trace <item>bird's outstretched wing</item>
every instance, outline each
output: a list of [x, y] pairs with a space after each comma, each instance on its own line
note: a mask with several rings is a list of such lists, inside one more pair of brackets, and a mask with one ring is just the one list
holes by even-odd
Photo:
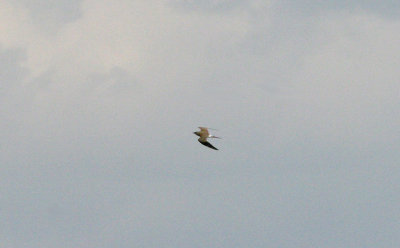
[[198, 128], [202, 131], [200, 132], [207, 137], [209, 136], [209, 132], [207, 128], [205, 127], [200, 127]]
[[212, 149], [217, 150], [219, 150], [207, 141], [201, 141], [199, 140], [200, 143]]

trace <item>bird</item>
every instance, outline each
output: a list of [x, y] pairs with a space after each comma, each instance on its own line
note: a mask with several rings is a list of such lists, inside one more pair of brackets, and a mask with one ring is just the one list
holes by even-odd
[[208, 138], [216, 138], [221, 139], [221, 138], [210, 134], [208, 130], [212, 128], [201, 127], [199, 127], [200, 131], [192, 132], [196, 135], [200, 137], [198, 140], [200, 143], [212, 149], [217, 150], [219, 150], [207, 141]]

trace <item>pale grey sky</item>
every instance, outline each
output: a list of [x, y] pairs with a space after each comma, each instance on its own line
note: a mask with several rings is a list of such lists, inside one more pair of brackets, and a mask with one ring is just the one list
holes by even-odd
[[[52, 1], [0, 0], [0, 243], [5, 247], [19, 248], [34, 247], [256, 247], [396, 248], [400, 246], [400, 146], [399, 135], [400, 113], [400, 7], [398, 1], [315, 1], [210, 0], [201, 2], [188, 0], [152, 1], [114, 0]], [[192, 133], [199, 125], [220, 129], [214, 133], [224, 138], [212, 143], [221, 150], [215, 151], [200, 145]]]

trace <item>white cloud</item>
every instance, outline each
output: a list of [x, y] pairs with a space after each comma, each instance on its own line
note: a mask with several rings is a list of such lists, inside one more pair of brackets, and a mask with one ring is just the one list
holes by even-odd
[[394, 30], [399, 28], [400, 23], [388, 21], [365, 15], [347, 16], [340, 20], [336, 18], [324, 20], [319, 26], [316, 39], [320, 41], [316, 49], [304, 57], [302, 66], [293, 75], [293, 97], [300, 97], [301, 107], [298, 118], [305, 121], [302, 125], [306, 125], [318, 135], [328, 135], [335, 139], [349, 139], [355, 142], [373, 142], [390, 138], [393, 134], [388, 129], [381, 126], [381, 122], [391, 123], [396, 122], [396, 118], [391, 113], [392, 106], [396, 105], [400, 87], [395, 81], [400, 75], [396, 67], [399, 59], [397, 55], [400, 51], [396, 44], [400, 37]]
[[[318, 246], [347, 247], [352, 244], [375, 244], [379, 238], [372, 235], [378, 231], [388, 233], [380, 247], [390, 247], [389, 236], [395, 233], [391, 220], [398, 212], [382, 202], [389, 200], [398, 205], [393, 197], [399, 176], [396, 171], [399, 143], [395, 132], [398, 121], [399, 71], [399, 21], [365, 13], [328, 10], [306, 16], [288, 14], [278, 2], [250, 1], [218, 1], [218, 9], [209, 10], [214, 2], [205, 2], [198, 8], [193, 1], [82, 1], [80, 18], [65, 20], [55, 33], [45, 32], [39, 22], [33, 21], [32, 9], [2, 0], [0, 11], [0, 44], [3, 54], [1, 77], [8, 80], [7, 96], [1, 99], [0, 184], [1, 204], [7, 211], [7, 227], [0, 223], [0, 236], [18, 247], [62, 244], [66, 246], [130, 246], [139, 240], [143, 247], [169, 242], [173, 247], [206, 246], [292, 246], [309, 247], [310, 239]], [[191, 132], [198, 124], [215, 127], [224, 139], [214, 142], [221, 151], [213, 153], [199, 145]], [[172, 239], [175, 233], [182, 233], [182, 238]], [[352, 238], [339, 230], [352, 232]]]
[[[187, 53], [192, 54], [197, 52], [200, 57], [209, 44], [221, 47], [227, 45], [240, 39], [247, 30], [247, 21], [241, 16], [230, 15], [226, 16], [217, 15], [195, 14], [189, 15], [183, 12], [176, 11], [161, 1], [148, 2], [144, 1], [133, 2], [129, 1], [84, 1], [81, 7], [82, 17], [63, 26], [61, 31], [57, 32], [56, 36], [42, 33], [34, 26], [31, 18], [26, 9], [16, 7], [5, 2], [2, 15], [4, 28], [1, 42], [7, 46], [15, 46], [27, 49], [28, 55], [28, 66], [32, 71], [34, 75], [38, 75], [56, 65], [69, 74], [74, 74], [99, 72], [116, 67], [121, 67], [137, 73], [169, 65], [171, 60], [188, 59]], [[197, 57], [190, 56], [195, 61]]]

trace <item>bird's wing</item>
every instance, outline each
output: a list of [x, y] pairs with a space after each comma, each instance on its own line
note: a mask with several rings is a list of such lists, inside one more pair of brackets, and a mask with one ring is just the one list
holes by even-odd
[[198, 128], [202, 131], [200, 132], [204, 132], [208, 134], [207, 135], [209, 134], [208, 128], [204, 127], [200, 127]]
[[200, 142], [207, 142], [207, 140], [209, 137], [209, 135], [207, 133], [200, 131], [200, 135], [198, 136], [200, 136], [198, 140]]
[[200, 133], [200, 137], [202, 141], [206, 141], [209, 136], [209, 133], [207, 128], [203, 127], [199, 127], [200, 130], [202, 130], [198, 133]]
[[204, 145], [212, 149], [217, 150], [218, 150], [218, 149], [208, 142], [206, 141], [200, 141], [200, 140], [199, 138], [199, 142]]

